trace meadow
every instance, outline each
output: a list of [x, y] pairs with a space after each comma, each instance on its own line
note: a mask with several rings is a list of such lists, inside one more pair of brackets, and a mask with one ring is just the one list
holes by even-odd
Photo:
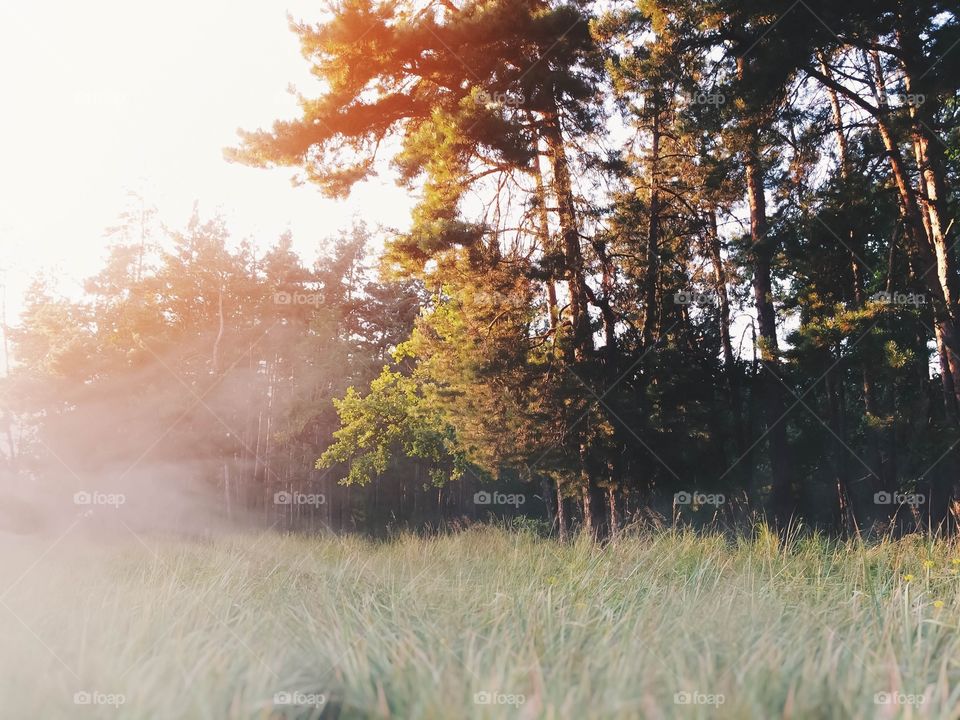
[[672, 530], [626, 536], [602, 547], [585, 540], [562, 544], [528, 532], [486, 528], [430, 537], [406, 536], [379, 542], [353, 537], [307, 537], [265, 533], [208, 540], [150, 539], [120, 548], [106, 543], [43, 545], [6, 554], [0, 612], [0, 689], [6, 717], [62, 718], [775, 718], [953, 718], [960, 712], [960, 595], [960, 545], [914, 537], [866, 544], [809, 537], [786, 541], [762, 530], [744, 541]]

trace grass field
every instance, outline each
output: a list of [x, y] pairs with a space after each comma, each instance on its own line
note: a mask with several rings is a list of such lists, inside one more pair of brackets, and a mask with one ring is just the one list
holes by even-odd
[[960, 712], [960, 546], [914, 539], [865, 545], [803, 539], [785, 545], [768, 533], [741, 542], [672, 532], [625, 538], [600, 549], [585, 541], [563, 545], [527, 534], [484, 528], [435, 538], [406, 537], [382, 544], [355, 538], [309, 538], [274, 535], [234, 536], [213, 541], [149, 540], [119, 548], [101, 543], [86, 547], [64, 541], [41, 557], [48, 544], [26, 545], [5, 554], [0, 611], [0, 689], [6, 718], [308, 718], [615, 718], [624, 717], [814, 718], [957, 717]]

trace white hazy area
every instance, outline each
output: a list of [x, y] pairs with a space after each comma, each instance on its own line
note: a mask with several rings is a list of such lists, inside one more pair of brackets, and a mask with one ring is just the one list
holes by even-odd
[[0, 278], [6, 289], [8, 322], [14, 323], [25, 288], [38, 270], [45, 269], [60, 280], [60, 290], [71, 297], [80, 294], [80, 281], [100, 269], [108, 243], [104, 233], [124, 208], [130, 189], [158, 208], [160, 221], [173, 228], [183, 227], [196, 200], [204, 217], [222, 212], [235, 239], [250, 237], [265, 247], [287, 229], [293, 233], [295, 247], [308, 263], [315, 259], [320, 241], [361, 217], [371, 226], [406, 227], [412, 199], [385, 174], [359, 186], [345, 202], [325, 199], [314, 186], [291, 187], [292, 169], [263, 170], [226, 163], [221, 150], [236, 143], [236, 129], [267, 128], [277, 119], [297, 117], [298, 109], [289, 85], [310, 97], [320, 91], [286, 19], [320, 21], [324, 5], [313, 0], [257, 1], [185, 0], [151, 3], [139, 0], [41, 1], [0, 4]]
[[[313, 186], [291, 187], [292, 169], [262, 170], [225, 162], [221, 151], [237, 142], [237, 128], [253, 130], [299, 114], [290, 86], [310, 97], [321, 92], [287, 20], [319, 21], [325, 5], [314, 0], [268, 1], [184, 0], [150, 3], [139, 0], [0, 2], [0, 287], [6, 302], [6, 322], [16, 325], [25, 289], [38, 272], [57, 280], [56, 290], [74, 299], [82, 294], [82, 281], [101, 269], [110, 241], [105, 233], [128, 204], [131, 190], [158, 209], [157, 221], [172, 228], [184, 227], [196, 201], [202, 217], [222, 213], [234, 240], [249, 237], [264, 249], [289, 229], [296, 249], [308, 264], [315, 259], [323, 241], [361, 218], [370, 226], [406, 227], [412, 199], [385, 174], [359, 186], [347, 201], [329, 201]], [[177, 467], [159, 467], [143, 462], [83, 474], [51, 458], [39, 481], [0, 482], [0, 540], [20, 548], [15, 554], [25, 569], [56, 547], [59, 552], [84, 537], [121, 537], [131, 541], [158, 533], [203, 535], [224, 529], [218, 503], [189, 482], [193, 473], [188, 461]], [[124, 506], [75, 503], [74, 493], [100, 493], [93, 500], [124, 494]], [[231, 527], [244, 520], [234, 516]]]

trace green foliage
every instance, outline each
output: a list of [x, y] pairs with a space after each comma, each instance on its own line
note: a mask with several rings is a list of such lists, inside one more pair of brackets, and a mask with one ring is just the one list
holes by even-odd
[[[733, 524], [762, 507], [784, 525], [792, 514], [845, 533], [871, 525], [939, 525], [960, 519], [957, 438], [960, 427], [960, 277], [955, 250], [960, 154], [958, 148], [957, 9], [938, 0], [831, 3], [647, 0], [625, 5], [499, 0], [421, 6], [408, 0], [347, 0], [320, 24], [292, 24], [318, 86], [300, 97], [300, 116], [242, 136], [228, 158], [257, 167], [294, 167], [299, 179], [338, 197], [387, 166], [416, 200], [407, 231], [385, 233], [380, 257], [370, 257], [370, 232], [361, 225], [333, 240], [315, 266], [305, 267], [286, 235], [262, 256], [250, 241], [235, 242], [221, 219], [194, 217], [160, 242], [143, 200], [125, 210], [108, 262], [75, 304], [35, 288], [12, 342], [21, 365], [2, 388], [17, 416], [51, 447], [87, 427], [101, 402], [112, 411], [96, 426], [110, 448], [172, 424], [157, 455], [202, 457], [204, 476], [242, 489], [245, 503], [264, 509], [274, 488], [327, 487], [327, 470], [341, 475], [343, 506], [325, 511], [357, 526], [392, 513], [376, 503], [405, 502], [411, 485], [430, 490], [430, 513], [476, 517], [469, 490], [476, 479], [531, 482], [549, 510], [594, 528], [648, 515], [682, 517], [669, 502], [675, 491], [716, 490], [737, 498], [720, 513]], [[921, 488], [931, 502], [908, 517], [873, 501], [874, 492]], [[70, 459], [79, 459], [90, 443], [78, 442]]]
[[432, 407], [415, 380], [385, 366], [380, 375], [371, 382], [369, 392], [362, 397], [353, 387], [348, 388], [344, 397], [333, 401], [340, 419], [340, 427], [334, 434], [334, 441], [317, 461], [317, 468], [331, 467], [339, 463], [349, 464], [349, 473], [340, 480], [344, 484], [365, 485], [385, 474], [398, 457], [421, 458], [430, 464], [429, 474], [433, 484], [438, 487], [461, 478], [468, 467], [458, 448], [453, 428], [445, 423], [440, 412]]

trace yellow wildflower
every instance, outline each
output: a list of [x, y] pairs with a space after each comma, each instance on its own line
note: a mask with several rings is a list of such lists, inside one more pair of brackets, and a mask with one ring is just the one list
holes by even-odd
[[911, 574], [906, 574], [902, 577], [905, 582], [909, 582], [913, 580], [915, 575]]
[[938, 609], [943, 607], [945, 602], [941, 600], [937, 600], [933, 602], [933, 606]]

